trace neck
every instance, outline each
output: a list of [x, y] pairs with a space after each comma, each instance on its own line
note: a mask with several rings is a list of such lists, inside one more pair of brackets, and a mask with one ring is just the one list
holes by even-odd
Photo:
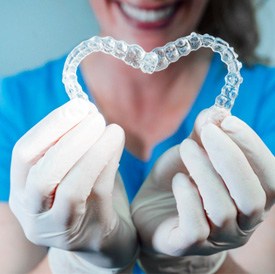
[[166, 70], [149, 75], [143, 73], [126, 65], [121, 61], [107, 55], [99, 54], [91, 55], [82, 62], [81, 68], [85, 81], [95, 100], [100, 112], [104, 115], [107, 122], [117, 123], [123, 127], [126, 133], [126, 146], [139, 157], [144, 158], [148, 158], [152, 147], [157, 143], [173, 133], [179, 125], [189, 109], [197, 95], [206, 74], [211, 57], [210, 51], [201, 50], [181, 59], [176, 63], [170, 65]]
[[100, 54], [91, 55], [86, 58], [81, 65], [82, 72], [87, 85], [92, 92], [94, 97], [97, 97], [104, 94], [110, 98], [123, 98], [124, 101], [132, 102], [136, 104], [139, 102], [146, 105], [147, 104], [151, 105], [154, 101], [155, 103], [172, 98], [180, 93], [184, 92], [188, 93], [188, 90], [198, 83], [198, 89], [201, 84], [199, 80], [204, 78], [211, 56], [210, 52], [203, 50], [199, 52], [195, 52], [188, 56], [180, 59], [177, 63], [171, 64], [166, 70], [149, 75], [143, 73], [139, 70], [129, 67], [120, 60], [115, 59], [111, 56]]

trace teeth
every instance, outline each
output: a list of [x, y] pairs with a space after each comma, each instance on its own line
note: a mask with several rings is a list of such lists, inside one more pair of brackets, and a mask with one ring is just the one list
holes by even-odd
[[132, 17], [132, 18], [141, 22], [156, 22], [158, 21], [167, 19], [172, 13], [174, 11], [174, 7], [166, 7], [161, 9], [155, 10], [151, 10], [141, 9], [125, 3], [122, 3], [121, 6], [122, 10], [124, 11], [127, 16]]

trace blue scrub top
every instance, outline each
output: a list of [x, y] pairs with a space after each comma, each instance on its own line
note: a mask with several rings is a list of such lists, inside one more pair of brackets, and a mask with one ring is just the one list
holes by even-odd
[[[10, 188], [10, 165], [12, 149], [17, 140], [28, 130], [54, 109], [60, 106], [69, 100], [61, 80], [65, 56], [63, 58], [50, 62], [40, 68], [0, 80], [0, 201], [8, 201]], [[219, 55], [213, 55], [209, 70], [194, 103], [176, 131], [166, 139], [155, 145], [149, 160], [143, 161], [134, 156], [126, 149], [124, 149], [119, 169], [123, 179], [129, 200], [132, 200], [157, 159], [169, 148], [179, 143], [188, 136], [192, 129], [196, 117], [200, 111], [213, 105], [215, 98], [219, 93], [224, 83], [224, 77], [227, 73], [225, 65], [220, 60]], [[240, 88], [240, 93], [235, 103], [232, 114], [237, 116], [246, 122], [257, 132], [274, 154], [275, 148], [275, 68], [269, 68], [261, 65], [257, 65], [249, 68], [245, 66], [241, 71], [244, 81]], [[83, 88], [87, 93], [87, 89], [80, 72], [78, 72], [79, 81]]]

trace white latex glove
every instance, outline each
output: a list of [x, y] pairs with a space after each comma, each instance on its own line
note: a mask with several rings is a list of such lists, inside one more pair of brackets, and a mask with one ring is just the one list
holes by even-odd
[[[272, 154], [252, 129], [238, 118], [226, 115], [223, 111], [216, 108], [211, 108], [202, 112], [196, 120], [195, 127], [190, 137], [183, 141], [180, 145], [169, 150], [159, 159], [132, 204], [132, 216], [142, 243], [143, 252], [150, 257], [154, 257], [155, 264], [150, 266], [145, 254], [142, 264], [148, 272], [169, 273], [177, 272], [176, 268], [186, 269], [186, 255], [209, 255], [240, 246], [246, 243], [258, 224], [263, 220], [265, 212], [273, 205], [275, 196], [275, 160]], [[191, 257], [187, 257], [192, 266], [187, 273], [194, 273], [204, 265], [204, 260], [193, 261]], [[208, 257], [210, 261], [217, 260], [213, 255]], [[164, 259], [164, 254], [172, 257]], [[210, 266], [208, 271], [212, 272]], [[205, 269], [201, 272], [206, 273]]]
[[27, 238], [35, 244], [48, 246], [66, 250], [78, 250], [87, 261], [100, 267], [113, 268], [123, 267], [130, 263], [136, 253], [136, 232], [131, 219], [129, 207], [124, 188], [117, 172], [119, 162], [124, 145], [124, 132], [119, 126], [115, 125], [106, 126], [103, 117], [92, 104], [76, 98], [52, 112], [23, 136], [16, 144], [13, 151], [11, 170], [11, 183], [10, 206], [22, 226]]

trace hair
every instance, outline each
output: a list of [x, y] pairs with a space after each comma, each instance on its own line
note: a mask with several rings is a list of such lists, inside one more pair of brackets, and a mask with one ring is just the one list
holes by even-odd
[[257, 62], [264, 61], [259, 59], [255, 52], [255, 50], [259, 42], [259, 35], [255, 12], [255, 8], [251, 0], [209, 0], [206, 10], [198, 27], [198, 32], [202, 33], [206, 33], [223, 39], [233, 46], [241, 61], [247, 65], [251, 65]]

